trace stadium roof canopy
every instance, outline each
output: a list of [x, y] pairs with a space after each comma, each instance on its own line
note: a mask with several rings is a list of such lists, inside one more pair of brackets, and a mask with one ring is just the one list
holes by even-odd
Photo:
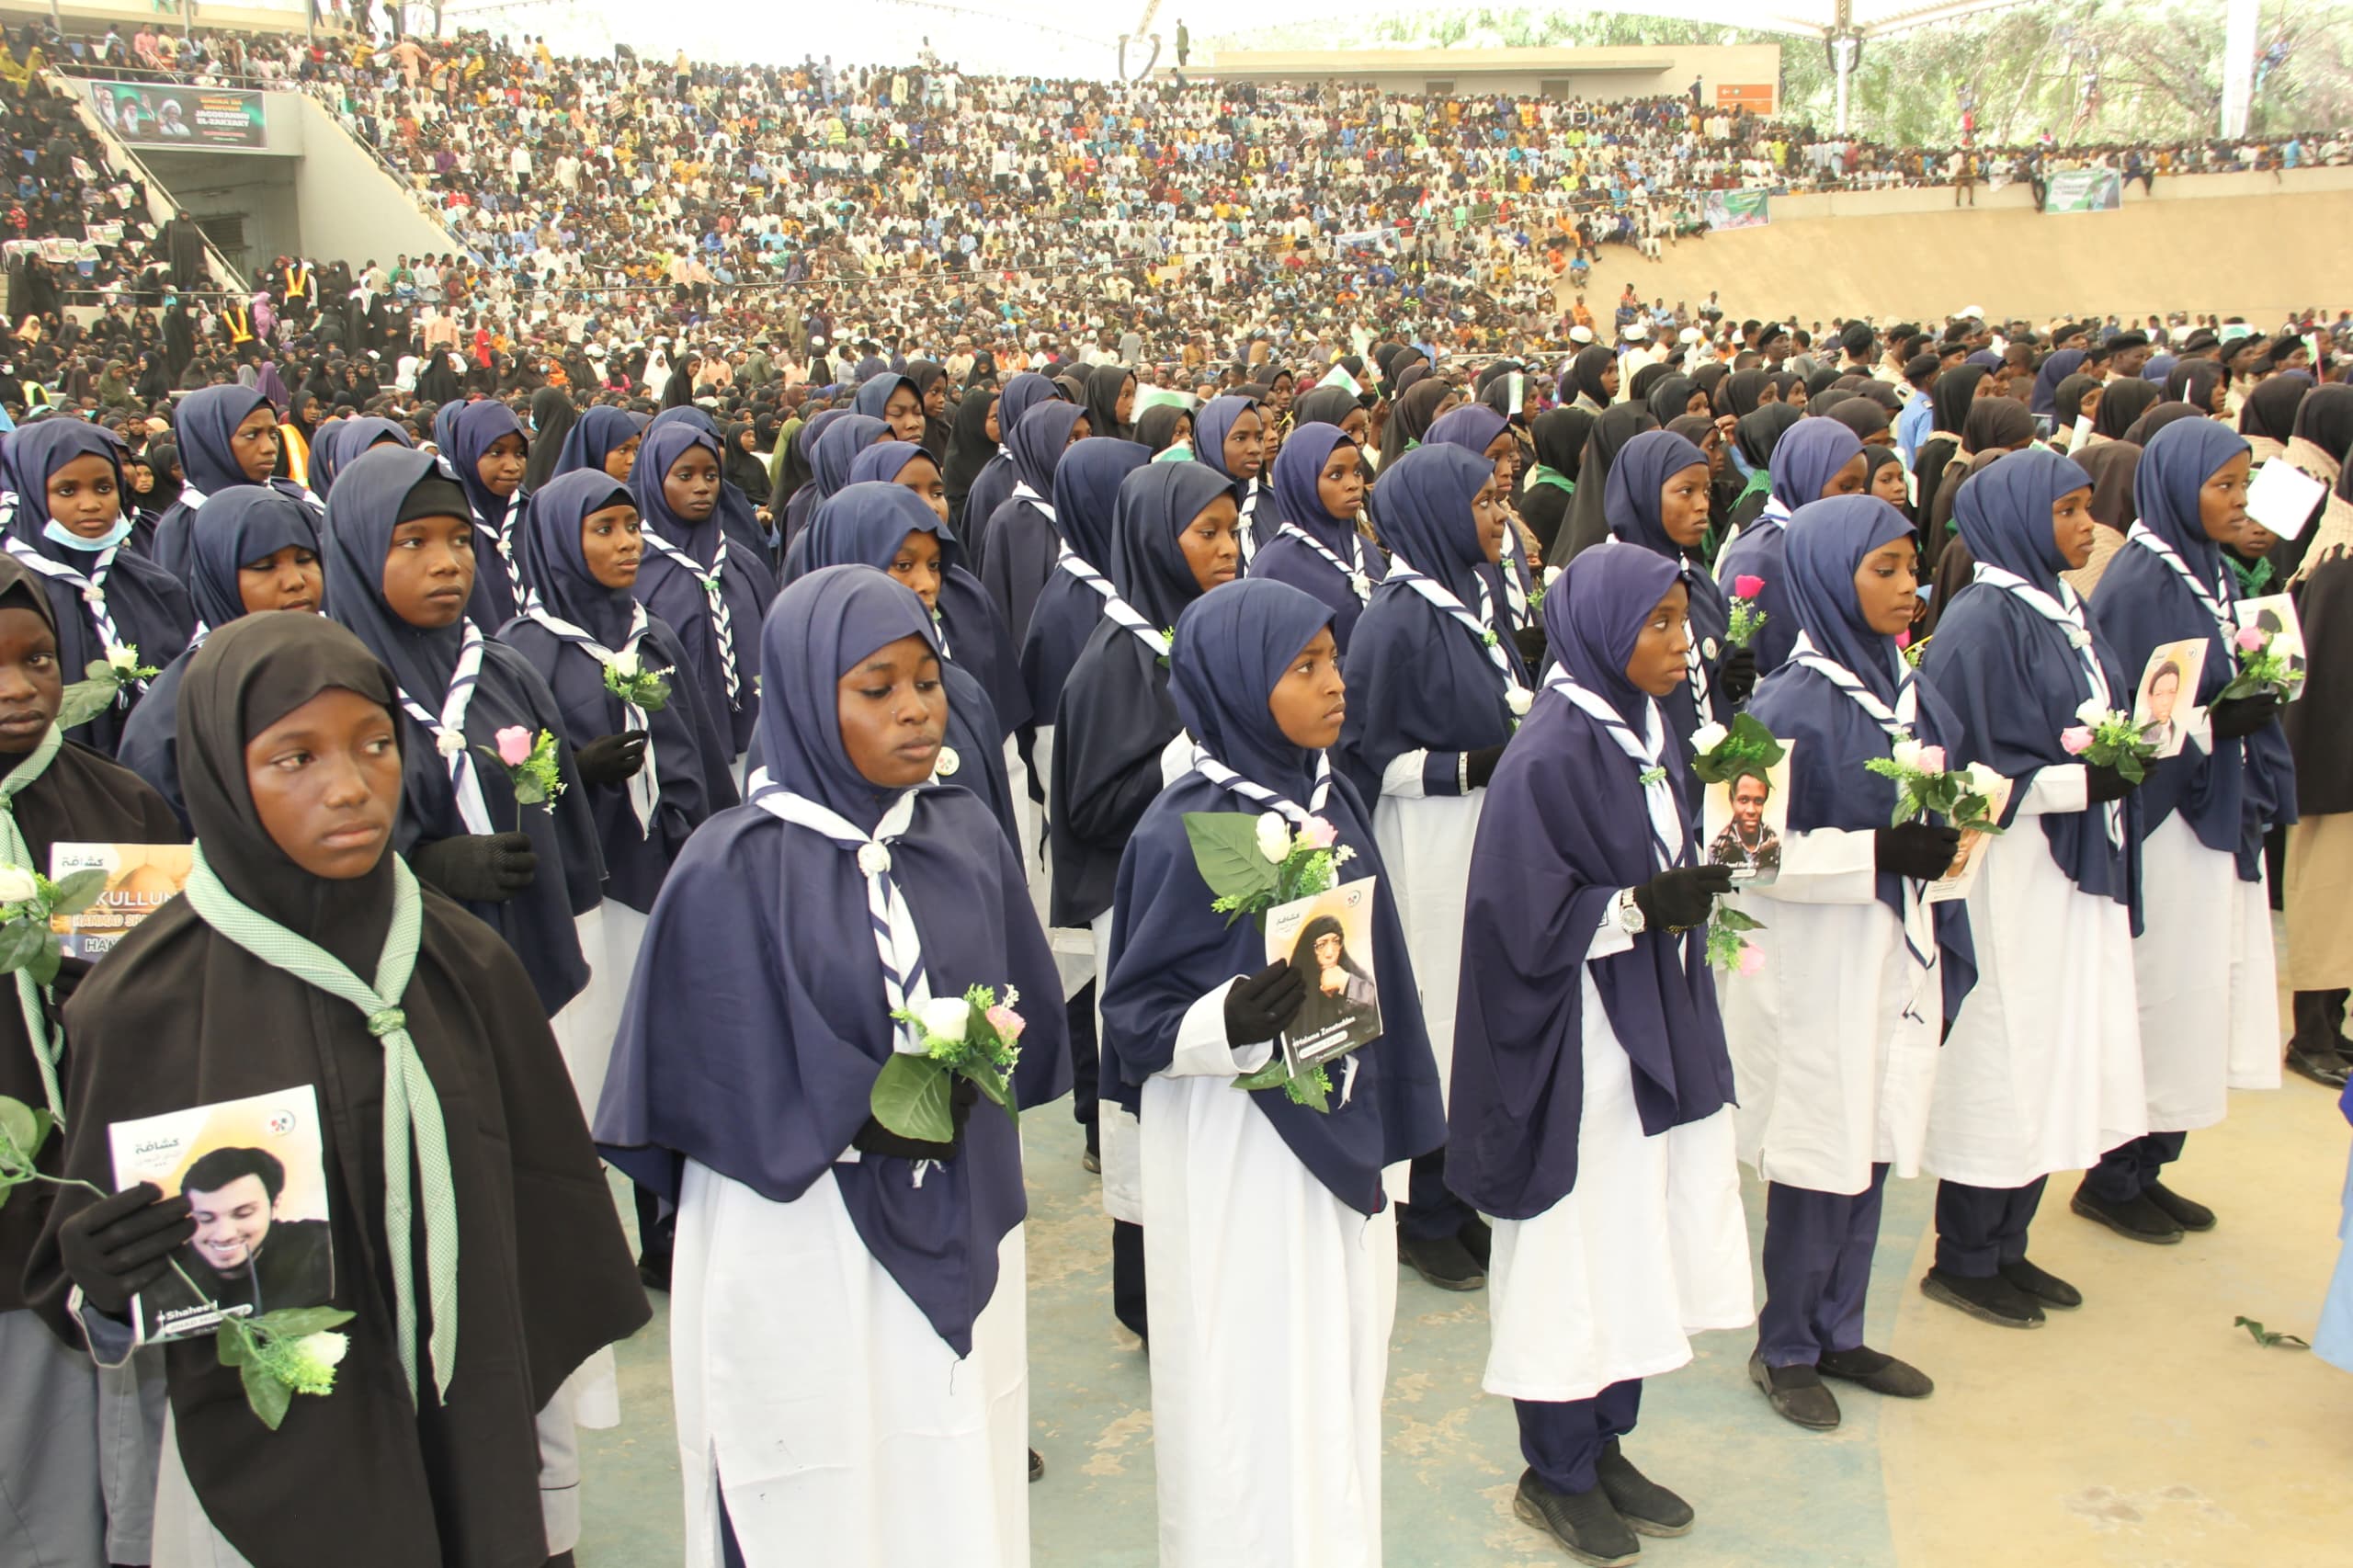
[[[1580, 10], [1653, 16], [1823, 38], [1849, 29], [1868, 39], [2017, 6], [2024, 0], [1617, 0]], [[1283, 0], [1141, 0], [1131, 35], [1141, 37], [1157, 31], [1169, 40], [1180, 17], [1195, 39], [1330, 16], [1329, 6], [1290, 4]], [[1372, 0], [1366, 9], [1377, 13], [1392, 8], [1381, 0]], [[1425, 15], [1442, 15], [1448, 7], [1442, 5], [1426, 8]]]

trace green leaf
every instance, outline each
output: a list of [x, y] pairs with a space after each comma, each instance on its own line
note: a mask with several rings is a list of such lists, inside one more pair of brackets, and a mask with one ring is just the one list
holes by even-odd
[[244, 1320], [223, 1319], [214, 1335], [217, 1358], [223, 1367], [243, 1367], [252, 1361], [252, 1344]]
[[1256, 840], [1256, 817], [1239, 812], [1186, 812], [1183, 822], [1199, 875], [1213, 894], [1242, 900], [1236, 913], [1253, 912], [1249, 906], [1276, 893], [1279, 869], [1259, 853]]
[[1234, 1087], [1246, 1091], [1280, 1087], [1289, 1081], [1288, 1068], [1279, 1052], [1267, 1065], [1255, 1073], [1234, 1079]]
[[256, 1361], [248, 1359], [240, 1368], [244, 1387], [250, 1408], [271, 1432], [278, 1429], [290, 1404], [292, 1390]]
[[955, 1137], [950, 1099], [952, 1073], [944, 1064], [909, 1053], [894, 1053], [880, 1073], [870, 1096], [870, 1113], [885, 1129], [902, 1137], [946, 1143]]
[[329, 1307], [278, 1309], [248, 1321], [249, 1328], [275, 1337], [298, 1338], [336, 1328], [352, 1320], [355, 1314], [349, 1311]]
[[1330, 1114], [1330, 1081], [1323, 1067], [1316, 1063], [1304, 1074], [1289, 1074], [1284, 1085], [1286, 1095], [1295, 1103], [1302, 1105], [1321, 1114]]
[[85, 664], [85, 676], [94, 682], [105, 682], [110, 686], [115, 684], [112, 665], [108, 661], [101, 659]]
[[54, 915], [70, 915], [79, 913], [94, 904], [106, 890], [106, 872], [94, 868], [72, 873], [55, 885], [56, 890], [50, 899], [51, 912]]
[[2300, 1349], [2310, 1349], [2309, 1342], [2295, 1335], [2268, 1331], [2263, 1324], [2242, 1315], [2234, 1318], [2234, 1325], [2245, 1328], [2258, 1346], [2265, 1348], [2281, 1347]]
[[1006, 1075], [990, 1067], [976, 1064], [964, 1070], [962, 1075], [973, 1082], [985, 1098], [1001, 1107], [1017, 1122], [1019, 1114], [1013, 1099], [1009, 1080]]
[[[26, 1166], [29, 1166], [37, 1156], [44, 1140], [49, 1118], [46, 1110], [37, 1110], [13, 1097], [0, 1096], [0, 1137]], [[6, 1160], [7, 1164], [15, 1165], [17, 1160]]]
[[1764, 923], [1740, 910], [1719, 901], [1714, 913], [1715, 924], [1725, 929], [1739, 932], [1764, 928]]
[[70, 730], [87, 722], [117, 701], [117, 687], [111, 679], [93, 679], [66, 686], [62, 695], [55, 723], [60, 729]]
[[25, 919], [0, 925], [0, 974], [35, 967], [39, 953], [51, 949], [51, 934], [45, 920]]

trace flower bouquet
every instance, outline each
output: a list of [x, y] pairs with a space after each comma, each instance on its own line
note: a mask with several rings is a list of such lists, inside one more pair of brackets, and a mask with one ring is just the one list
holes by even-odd
[[[296, 1394], [324, 1396], [332, 1392], [336, 1369], [347, 1349], [347, 1336], [335, 1331], [355, 1315], [338, 1308], [278, 1309], [251, 1316], [222, 1315], [213, 1336], [219, 1364], [238, 1369], [248, 1405], [269, 1431], [278, 1429]], [[46, 1110], [36, 1110], [13, 1098], [0, 1096], [0, 1205], [5, 1205], [14, 1187], [34, 1181], [84, 1189], [102, 1199], [112, 1196], [89, 1182], [44, 1175], [37, 1167], [37, 1156], [56, 1119]], [[171, 1267], [196, 1299], [219, 1309], [175, 1258]]]
[[2272, 651], [2278, 634], [2256, 626], [2242, 627], [2232, 638], [2232, 649], [2236, 661], [2236, 672], [2213, 700], [2220, 701], [2270, 695], [2284, 702], [2294, 699], [2304, 681], [2304, 671], [2293, 667], [2286, 653]]
[[893, 1011], [892, 1018], [907, 1026], [915, 1044], [902, 1037], [870, 1093], [870, 1115], [888, 1131], [903, 1138], [938, 1143], [952, 1142], [956, 1135], [951, 1096], [956, 1077], [969, 1078], [984, 1096], [1018, 1120], [1009, 1079], [1019, 1057], [1018, 1040], [1027, 1022], [1015, 1009], [1019, 993], [1009, 985], [1001, 1003], [993, 987], [974, 985], [959, 997], [935, 999], [916, 1008]]
[[535, 805], [545, 808], [566, 789], [558, 757], [555, 737], [543, 728], [535, 734], [522, 725], [503, 728], [494, 733], [495, 748], [478, 748], [506, 770], [518, 807]]
[[85, 668], [85, 679], [64, 687], [56, 721], [61, 727], [70, 730], [88, 722], [109, 708], [128, 704], [138, 686], [160, 674], [157, 668], [142, 665], [135, 645], [109, 644], [104, 659], [92, 661]]
[[1762, 578], [1752, 574], [1739, 574], [1734, 580], [1726, 636], [1729, 646], [1736, 648], [1748, 646], [1769, 617], [1756, 603], [1767, 585]]
[[660, 711], [667, 705], [670, 687], [661, 676], [643, 669], [639, 654], [631, 649], [614, 654], [603, 667], [603, 683], [606, 689], [627, 704], [649, 713]]
[[[1760, 721], [1743, 711], [1727, 726], [1713, 722], [1703, 724], [1692, 735], [1694, 774], [1707, 784], [1725, 783], [1741, 773], [1766, 773], [1783, 759], [1787, 749]], [[1762, 966], [1763, 953], [1743, 937], [1745, 932], [1764, 928], [1762, 922], [1726, 903], [1721, 896], [1715, 903], [1707, 929], [1706, 960], [1716, 969], [1736, 967], [1741, 973], [1753, 974]], [[1644, 770], [1644, 781], [1649, 782], [1653, 770]]]
[[1995, 794], [2006, 782], [2001, 775], [1981, 763], [1961, 770], [1948, 770], [1944, 747], [1905, 740], [1893, 745], [1891, 757], [1867, 760], [1866, 770], [1896, 782], [1898, 800], [1890, 825], [1899, 825], [1930, 812], [1943, 815], [1951, 826], [1993, 835], [2005, 831], [1994, 818]]
[[51, 926], [51, 916], [79, 913], [95, 903], [105, 889], [106, 872], [96, 869], [74, 872], [57, 883], [33, 870], [0, 866], [0, 975], [25, 970], [39, 985], [53, 982], [61, 962], [61, 951]]
[[2146, 778], [2146, 765], [2155, 749], [2128, 713], [2102, 708], [2097, 698], [2086, 699], [2075, 714], [2081, 722], [2063, 731], [2060, 738], [2063, 751], [2091, 765], [2111, 767], [2126, 781], [2138, 786]]

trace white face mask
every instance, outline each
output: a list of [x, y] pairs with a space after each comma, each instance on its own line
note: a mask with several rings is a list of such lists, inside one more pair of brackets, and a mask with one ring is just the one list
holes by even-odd
[[86, 538], [75, 534], [55, 519], [50, 520], [43, 528], [44, 537], [69, 549], [87, 553], [98, 553], [119, 545], [131, 534], [134, 526], [131, 517], [119, 517], [109, 532], [95, 538]]

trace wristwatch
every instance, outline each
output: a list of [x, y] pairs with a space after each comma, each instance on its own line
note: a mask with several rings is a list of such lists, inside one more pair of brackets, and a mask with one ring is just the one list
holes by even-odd
[[1634, 896], [1634, 889], [1620, 890], [1616, 897], [1614, 907], [1614, 918], [1620, 929], [1630, 935], [1639, 936], [1646, 930], [1646, 919]]

